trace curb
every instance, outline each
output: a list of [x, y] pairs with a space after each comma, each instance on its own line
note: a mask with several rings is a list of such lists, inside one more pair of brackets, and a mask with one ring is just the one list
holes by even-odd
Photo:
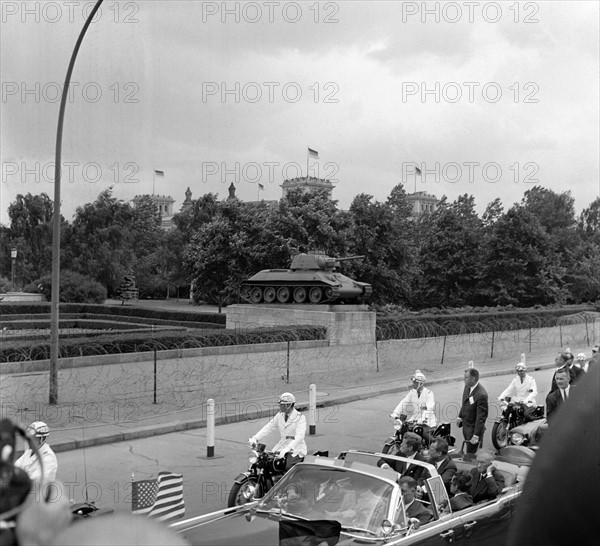
[[[189, 430], [206, 428], [207, 424], [206, 419], [190, 419], [186, 420], [178, 420], [168, 423], [142, 426], [132, 429], [118, 432], [112, 431], [90, 438], [79, 440], [66, 440], [52, 444], [52, 448], [55, 453], [68, 451], [118, 442], [127, 441]], [[343, 395], [317, 402], [317, 408], [334, 406], [398, 392], [398, 387], [381, 388], [376, 390]], [[243, 416], [239, 415], [233, 415], [215, 418], [215, 426], [273, 416], [271, 408], [249, 412]], [[514, 374], [514, 367], [508, 369], [480, 373], [480, 378]], [[448, 378], [433, 379], [427, 383], [431, 385], [463, 381], [462, 375]], [[555, 367], [554, 364], [543, 364], [531, 368], [531, 372]], [[304, 402], [297, 405], [299, 410], [308, 410], [308, 403]]]

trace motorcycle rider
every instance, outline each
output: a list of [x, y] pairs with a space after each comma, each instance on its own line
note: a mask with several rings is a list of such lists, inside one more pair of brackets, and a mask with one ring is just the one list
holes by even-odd
[[306, 431], [306, 420], [305, 416], [295, 409], [296, 400], [293, 394], [286, 392], [281, 394], [278, 400], [280, 411], [262, 428], [256, 433], [253, 437], [249, 438], [249, 443], [253, 446], [257, 444], [259, 440], [278, 429], [280, 434], [280, 439], [271, 450], [278, 453], [278, 457], [282, 458], [286, 457], [286, 470], [298, 462], [302, 460], [307, 453], [307, 447], [304, 439]]
[[525, 363], [519, 362], [515, 367], [515, 371], [517, 375], [511, 382], [507, 388], [498, 396], [499, 402], [510, 396], [512, 402], [521, 403], [525, 404], [525, 415], [528, 420], [533, 419], [533, 414], [537, 406], [536, 398], [537, 394], [537, 387], [535, 379], [531, 375], [527, 374], [527, 368]]
[[411, 377], [412, 387], [408, 393], [400, 402], [390, 415], [391, 418], [411, 422], [428, 425], [430, 427], [436, 427], [436, 419], [434, 411], [435, 405], [433, 392], [425, 387], [426, 377], [420, 370], [416, 370], [414, 375]]
[[[30, 424], [26, 430], [28, 434], [34, 438], [34, 442], [37, 442], [37, 449], [39, 458], [31, 448], [26, 449], [22, 456], [15, 461], [14, 465], [26, 471], [32, 481], [38, 483], [42, 487], [47, 484], [55, 481], [57, 470], [57, 458], [47, 441], [50, 432], [47, 424], [41, 421], [37, 421]], [[41, 482], [42, 478], [42, 467], [43, 469], [43, 483]]]

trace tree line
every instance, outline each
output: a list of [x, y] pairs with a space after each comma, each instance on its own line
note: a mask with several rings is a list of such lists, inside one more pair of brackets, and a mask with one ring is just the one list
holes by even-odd
[[[314, 251], [332, 256], [365, 255], [365, 260], [343, 264], [343, 274], [373, 284], [373, 304], [392, 304], [410, 308], [512, 305], [522, 307], [560, 303], [577, 303], [600, 300], [600, 197], [576, 216], [571, 192], [556, 193], [538, 185], [526, 191], [521, 201], [505, 210], [499, 198], [488, 204], [481, 218], [476, 212], [474, 196], [464, 194], [451, 202], [444, 197], [436, 210], [413, 219], [404, 186], [398, 184], [383, 203], [364, 193], [356, 196], [348, 210], [342, 210], [322, 191], [292, 191], [278, 202], [243, 202], [236, 199], [220, 200], [211, 192], [197, 199], [191, 208], [174, 216], [174, 229], [162, 230], [159, 212], [148, 196], [136, 206], [113, 197], [111, 188], [101, 192], [96, 200], [76, 209], [72, 223], [61, 218], [61, 271], [82, 275], [105, 286], [108, 297], [114, 297], [125, 274], [135, 274], [141, 297], [167, 297], [182, 289], [182, 295], [193, 283], [195, 299], [220, 304], [238, 301], [239, 282], [262, 269], [287, 268], [296, 253]], [[0, 248], [4, 258], [10, 257], [10, 248], [18, 248], [17, 279], [22, 287], [51, 273], [52, 200], [44, 193], [20, 195], [8, 207], [10, 226], [0, 226]], [[10, 275], [11, 259], [2, 259], [1, 274], [5, 286]]]

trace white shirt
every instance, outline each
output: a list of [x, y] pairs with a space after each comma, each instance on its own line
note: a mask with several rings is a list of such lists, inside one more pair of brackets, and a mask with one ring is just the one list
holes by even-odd
[[281, 437], [277, 444], [273, 447], [272, 451], [278, 451], [282, 454], [292, 450], [294, 456], [299, 456], [304, 457], [307, 453], [307, 446], [304, 439], [306, 432], [306, 419], [304, 415], [299, 412], [294, 408], [290, 413], [287, 421], [285, 421], [284, 413], [278, 412], [254, 437], [257, 441], [278, 429]]
[[47, 443], [45, 443], [37, 448], [38, 449], [43, 467], [44, 475], [44, 482], [41, 484], [42, 472], [42, 467], [37, 457], [31, 449], [27, 449], [20, 458], [15, 461], [15, 465], [25, 471], [33, 482], [37, 482], [43, 487], [47, 484], [55, 481], [57, 470], [57, 458], [53, 451]]
[[526, 374], [522, 382], [518, 375], [513, 379], [509, 385], [499, 396], [499, 398], [503, 398], [510, 396], [513, 401], [518, 402], [523, 402], [530, 406], [536, 406], [537, 387], [535, 379], [531, 375]]
[[423, 386], [419, 397], [417, 389], [411, 389], [405, 397], [401, 401], [392, 413], [396, 417], [402, 414], [407, 415], [407, 421], [422, 423], [426, 423], [430, 427], [436, 427], [436, 419], [434, 411], [435, 405], [433, 392]]

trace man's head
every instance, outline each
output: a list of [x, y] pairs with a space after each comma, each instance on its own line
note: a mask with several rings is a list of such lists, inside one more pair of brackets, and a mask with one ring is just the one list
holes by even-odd
[[286, 392], [281, 394], [278, 400], [279, 407], [281, 412], [284, 413], [289, 414], [293, 409], [296, 401], [295, 397], [292, 393]]
[[482, 451], [477, 454], [476, 458], [477, 468], [480, 473], [485, 473], [494, 460], [494, 456], [490, 453], [485, 451]]
[[419, 450], [422, 442], [422, 438], [418, 434], [411, 432], [406, 432], [403, 436], [401, 445], [400, 450], [405, 456], [410, 456]]
[[49, 428], [46, 423], [41, 421], [37, 421], [30, 424], [27, 428], [27, 433], [32, 437], [36, 438], [39, 446], [43, 445], [46, 441], [49, 435]]
[[579, 366], [583, 366], [585, 362], [586, 358], [586, 357], [585, 353], [579, 353], [577, 356], [577, 363]]
[[527, 369], [527, 368], [525, 364], [526, 363], [520, 362], [516, 365], [515, 370], [518, 376], [522, 379], [525, 377]]
[[402, 496], [406, 504], [410, 503], [414, 500], [416, 492], [417, 484], [416, 480], [409, 476], [404, 476], [398, 482], [400, 486]]
[[471, 475], [466, 471], [461, 471], [454, 475], [451, 481], [451, 492], [455, 494], [458, 492], [468, 492], [470, 484], [471, 479]]
[[573, 354], [569, 351], [566, 351], [559, 353], [555, 359], [555, 363], [556, 367], [571, 366], [573, 362], [574, 358]]
[[570, 379], [570, 373], [568, 368], [559, 368], [555, 373], [555, 381], [558, 388], [564, 389], [568, 387]]
[[420, 370], [416, 370], [414, 375], [411, 378], [413, 390], [414, 389], [418, 390], [423, 389], [422, 388], [426, 381], [426, 377], [425, 376]]
[[467, 368], [464, 372], [464, 382], [467, 387], [472, 387], [478, 383], [479, 379], [479, 373], [477, 369], [473, 368]]
[[430, 444], [429, 451], [430, 458], [433, 462], [437, 462], [442, 460], [446, 458], [448, 451], [448, 443], [442, 438], [438, 438]]

